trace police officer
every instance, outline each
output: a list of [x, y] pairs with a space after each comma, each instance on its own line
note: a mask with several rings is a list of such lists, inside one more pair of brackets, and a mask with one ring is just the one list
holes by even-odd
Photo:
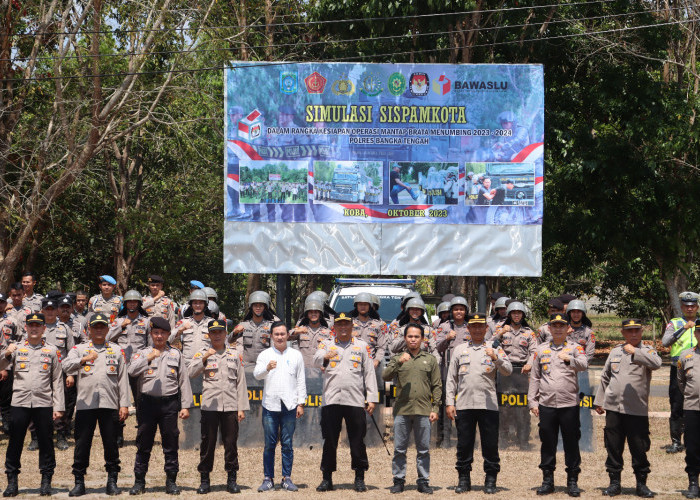
[[487, 324], [489, 331], [488, 333], [492, 335], [496, 332], [496, 329], [501, 327], [506, 320], [507, 302], [510, 300], [509, 297], [503, 296], [498, 298], [497, 298], [494, 304], [494, 312], [492, 316], [487, 317]]
[[73, 311], [73, 301], [70, 295], [66, 294], [57, 299], [58, 301], [58, 319], [69, 328], [73, 336], [73, 342], [75, 346], [87, 340], [83, 323]]
[[376, 369], [384, 359], [386, 345], [388, 341], [387, 334], [387, 325], [379, 316], [372, 306], [372, 299], [370, 294], [366, 292], [360, 292], [354, 298], [354, 309], [351, 313], [353, 320], [353, 336], [358, 337], [369, 345], [375, 368]]
[[211, 347], [202, 349], [195, 354], [189, 365], [189, 377], [197, 377], [203, 374], [201, 414], [201, 430], [202, 442], [200, 448], [200, 462], [198, 466], [201, 479], [197, 494], [205, 494], [210, 492], [210, 474], [213, 468], [218, 432], [220, 428], [225, 451], [224, 458], [224, 467], [228, 475], [227, 488], [228, 493], [240, 493], [240, 488], [237, 484], [237, 473], [239, 469], [237, 444], [239, 424], [245, 417], [244, 411], [249, 410], [246, 379], [242, 359], [238, 353], [236, 347], [226, 344], [226, 323], [216, 318], [208, 322], [208, 329]]
[[684, 450], [681, 440], [683, 433], [683, 394], [678, 384], [677, 362], [682, 351], [694, 348], [697, 344], [695, 337], [695, 326], [698, 310], [698, 294], [691, 292], [684, 292], [680, 294], [682, 316], [671, 319], [667, 325], [662, 340], [663, 347], [670, 347], [670, 356], [671, 360], [669, 386], [669, 398], [671, 409], [669, 424], [671, 439], [671, 445], [667, 447], [667, 453], [677, 453]]
[[641, 343], [642, 333], [642, 322], [637, 319], [627, 319], [622, 322], [622, 333], [625, 343], [612, 349], [607, 359], [600, 378], [600, 382], [593, 405], [598, 414], [606, 414], [604, 433], [604, 441], [607, 452], [606, 469], [610, 478], [610, 486], [602, 492], [608, 497], [621, 494], [621, 473], [623, 466], [623, 451], [626, 439], [629, 445], [633, 468], [637, 480], [636, 491], [637, 497], [650, 498], [654, 496], [645, 483], [650, 470], [646, 454], [650, 447], [648, 408], [648, 401], [652, 371], [661, 367], [662, 360], [654, 349]]
[[434, 320], [431, 326], [436, 329], [443, 323], [449, 321], [450, 317], [450, 301], [444, 301], [439, 303], [436, 309], [436, 313], [438, 317]]
[[580, 438], [579, 389], [577, 373], [587, 369], [587, 359], [582, 347], [567, 342], [568, 321], [565, 315], [555, 314], [550, 317], [549, 327], [553, 337], [552, 341], [541, 344], [536, 348], [528, 394], [528, 404], [531, 412], [540, 419], [539, 434], [541, 441], [541, 462], [539, 466], [543, 473], [543, 483], [537, 490], [537, 495], [546, 495], [554, 492], [554, 471], [556, 467], [556, 451], [559, 432], [561, 432], [564, 449], [567, 475], [567, 493], [574, 498], [581, 495], [577, 484], [581, 460], [578, 442]]
[[22, 305], [30, 310], [30, 312], [37, 312], [41, 311], [43, 295], [36, 293], [34, 289], [37, 282], [36, 277], [33, 272], [26, 272], [22, 274], [21, 282], [23, 289], [23, 296]]
[[218, 319], [221, 321], [226, 322], [226, 317], [224, 313], [219, 311], [218, 302], [218, 295], [216, 291], [211, 287], [204, 287], [203, 289], [207, 295], [210, 310], [213, 310], [212, 305], [216, 306], [217, 313], [212, 315], [213, 319]]
[[484, 492], [488, 494], [496, 493], [497, 474], [500, 470], [500, 459], [498, 451], [499, 419], [496, 385], [496, 372], [508, 376], [512, 371], [512, 366], [503, 349], [492, 343], [484, 340], [487, 330], [486, 317], [484, 313], [477, 312], [469, 317], [468, 322], [470, 340], [456, 347], [449, 364], [446, 385], [446, 412], [449, 418], [456, 422], [458, 439], [456, 468], [459, 478], [455, 493], [463, 493], [471, 490], [471, 476], [476, 428], [478, 423], [484, 463], [485, 479]]
[[393, 339], [390, 344], [389, 349], [392, 354], [402, 353], [405, 348], [404, 331], [407, 325], [412, 322], [424, 325], [425, 337], [423, 343], [423, 349], [431, 353], [439, 360], [440, 356], [437, 349], [436, 335], [434, 330], [430, 327], [425, 318], [426, 306], [422, 299], [414, 297], [408, 300], [405, 305], [405, 314], [400, 315], [401, 317], [395, 324], [393, 331]]
[[438, 408], [442, 395], [442, 386], [438, 362], [434, 357], [421, 350], [424, 334], [423, 325], [409, 323], [404, 331], [404, 336], [406, 343], [406, 351], [391, 358], [381, 377], [386, 381], [396, 380], [397, 394], [393, 410], [394, 420], [394, 453], [392, 464], [393, 485], [390, 489], [391, 493], [401, 493], [404, 489], [406, 470], [406, 453], [411, 433], [413, 430], [417, 453], [416, 462], [418, 477], [417, 484], [419, 493], [432, 494], [433, 490], [429, 485], [430, 457], [430, 425], [438, 419]]
[[[11, 285], [9, 293], [10, 303], [7, 304], [5, 310], [9, 317], [13, 318], [17, 327], [16, 336], [21, 337], [24, 333], [25, 317], [33, 312], [30, 308], [23, 305], [23, 288], [21, 282], [16, 282]], [[40, 303], [37, 311], [40, 311]]]
[[369, 345], [363, 341], [352, 336], [352, 318], [349, 313], [340, 313], [335, 319], [335, 338], [331, 341], [321, 343], [314, 357], [314, 365], [323, 369], [323, 387], [321, 428], [324, 441], [321, 468], [324, 478], [316, 490], [323, 492], [333, 490], [332, 475], [336, 469], [337, 459], [337, 448], [343, 419], [345, 421], [351, 455], [351, 467], [355, 472], [354, 490], [360, 492], [368, 491], [363, 478], [369, 466], [364, 438], [366, 434], [365, 410], [371, 416], [378, 401], [377, 382]]
[[400, 311], [394, 320], [388, 325], [388, 329], [389, 341], [391, 342], [397, 333], [399, 327], [398, 325], [401, 320], [408, 314], [406, 307], [407, 302], [413, 298], [422, 299], [419, 293], [415, 291], [409, 292], [401, 298], [400, 307]]
[[313, 300], [311, 299], [319, 300], [324, 306], [323, 312], [323, 316], [328, 324], [328, 328], [332, 329], [334, 320], [335, 312], [330, 306], [328, 302], [329, 298], [327, 293], [321, 290], [310, 293], [306, 300]]
[[[551, 317], [551, 315], [559, 313], [560, 314], [564, 314], [564, 304], [557, 296], [548, 300], [547, 305], [547, 318]], [[537, 331], [538, 337], [538, 342], [541, 343], [551, 340], [551, 335], [549, 331], [549, 326], [548, 322], [546, 322], [540, 326]]]
[[88, 306], [89, 298], [88, 294], [84, 290], [80, 290], [75, 293], [74, 308], [74, 312], [78, 317], [83, 318], [87, 317], [88, 310]]
[[313, 358], [318, 348], [319, 342], [326, 342], [332, 338], [332, 334], [323, 315], [323, 303], [315, 298], [305, 299], [304, 316], [297, 326], [290, 331], [289, 339], [295, 341], [302, 356], [304, 365], [307, 370], [316, 370], [313, 366]]
[[106, 315], [99, 313], [92, 316], [89, 326], [90, 340], [72, 348], [63, 363], [64, 373], [76, 377], [78, 389], [76, 419], [76, 442], [74, 454], [73, 473], [75, 480], [75, 487], [69, 492], [69, 496], [81, 496], [86, 493], [85, 488], [84, 477], [89, 466], [90, 451], [95, 430], [98, 423], [102, 440], [106, 469], [108, 476], [105, 493], [109, 495], [117, 495], [121, 493], [117, 485], [118, 474], [120, 470], [119, 449], [117, 441], [122, 422], [128, 417], [129, 393], [126, 363], [124, 357], [124, 351], [116, 345], [106, 341], [110, 320]]
[[683, 395], [683, 410], [685, 423], [686, 463], [685, 471], [688, 475], [689, 481], [688, 491], [683, 495], [687, 498], [699, 498], [700, 490], [698, 483], [698, 475], [700, 471], [700, 351], [697, 346], [700, 339], [700, 320], [696, 320], [695, 336], [696, 340], [694, 346], [681, 352], [677, 362], [678, 382]]
[[109, 275], [103, 275], [98, 278], [99, 289], [101, 293], [93, 296], [89, 301], [88, 306], [89, 313], [99, 312], [109, 316], [112, 320], [121, 309], [122, 301], [121, 297], [114, 295], [114, 290], [117, 284], [115, 279]]
[[142, 306], [149, 318], [155, 315], [163, 317], [174, 327], [177, 319], [174, 302], [166, 295], [163, 289], [164, 284], [164, 280], [161, 276], [153, 274], [148, 276], [148, 282], [149, 296], [143, 299]]
[[169, 341], [172, 344], [178, 340], [182, 343], [182, 353], [187, 363], [193, 358], [194, 354], [204, 348], [208, 349], [211, 345], [209, 340], [208, 329], [208, 324], [211, 319], [210, 312], [208, 308], [208, 299], [204, 290], [194, 290], [189, 297], [188, 306], [185, 312], [182, 320], [178, 321], [173, 332], [170, 336]]
[[179, 350], [169, 345], [167, 341], [171, 328], [169, 323], [163, 317], [153, 317], [151, 321], [152, 346], [137, 351], [132, 357], [131, 363], [128, 369], [129, 375], [138, 377], [138, 392], [137, 417], [138, 427], [136, 439], [137, 451], [134, 466], [135, 482], [129, 493], [135, 495], [144, 493], [146, 475], [157, 426], [160, 430], [165, 461], [166, 484], [165, 489], [166, 494], [180, 494], [175, 481], [179, 470], [178, 453], [179, 442], [178, 415], [180, 419], [189, 419], [189, 410], [193, 405], [193, 398], [186, 365], [183, 355]]
[[235, 327], [229, 337], [229, 343], [232, 343], [235, 338], [238, 338], [237, 342], [239, 350], [242, 354], [244, 363], [254, 364], [259, 354], [270, 346], [270, 326], [275, 318], [271, 308], [269, 295], [265, 292], [261, 291], [254, 291], [249, 298], [249, 309], [242, 322]]
[[[14, 316], [5, 311], [8, 302], [6, 295], [0, 292], [0, 341], [3, 347], [6, 347], [9, 343], [18, 341], [20, 332]], [[12, 392], [13, 371], [9, 370], [0, 375], [0, 414], [2, 418], [2, 428], [4, 432], [8, 431]]]
[[22, 448], [28, 426], [32, 421], [36, 427], [39, 450], [39, 469], [42, 475], [40, 495], [47, 496], [52, 495], [51, 482], [56, 463], [52, 437], [53, 431], [53, 420], [61, 419], [64, 409], [64, 383], [59, 351], [55, 346], [49, 344], [42, 339], [45, 328], [45, 319], [42, 313], [33, 313], [26, 318], [27, 337], [24, 341], [10, 344], [0, 355], [0, 370], [13, 369], [14, 375], [10, 433], [6, 456], [6, 470], [8, 485], [2, 496], [16, 496], [18, 492], [18, 475], [20, 471]]
[[577, 343], [583, 347], [589, 362], [593, 359], [595, 352], [595, 334], [592, 328], [592, 324], [586, 313], [585, 303], [581, 300], [576, 299], [569, 303], [566, 312], [570, 326], [570, 331], [568, 335], [568, 340], [573, 343]]

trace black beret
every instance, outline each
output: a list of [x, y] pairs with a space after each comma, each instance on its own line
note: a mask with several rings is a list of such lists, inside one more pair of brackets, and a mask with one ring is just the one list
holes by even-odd
[[547, 302], [548, 306], [559, 310], [563, 310], [564, 308], [564, 303], [558, 298], [552, 298]]
[[490, 298], [495, 301], [502, 297], [505, 297], [506, 295], [499, 292], [494, 292], [490, 294]]
[[563, 294], [558, 298], [565, 304], [567, 304], [573, 300], [575, 300], [577, 297], [575, 295], [567, 294]]
[[171, 326], [169, 322], [165, 319], [159, 316], [154, 316], [156, 317], [152, 317], [150, 321], [151, 329], [156, 328], [164, 330], [170, 332], [171, 330]]
[[148, 278], [148, 282], [151, 283], [164, 283], [164, 279], [161, 276], [157, 275], [149, 275]]

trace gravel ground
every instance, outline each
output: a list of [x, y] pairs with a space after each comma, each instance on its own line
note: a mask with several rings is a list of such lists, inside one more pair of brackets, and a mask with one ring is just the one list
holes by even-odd
[[[668, 424], [666, 418], [651, 418], [652, 442], [649, 457], [652, 467], [648, 485], [658, 493], [657, 498], [678, 498], [687, 485], [683, 455], [667, 455], [663, 448], [668, 442]], [[533, 451], [525, 452], [513, 449], [501, 450], [501, 472], [498, 478], [499, 493], [488, 498], [512, 498], [535, 497], [535, 488], [540, 484], [541, 474], [537, 466], [539, 459], [536, 434], [536, 422], [533, 417]], [[296, 448], [293, 477], [300, 489], [298, 495], [307, 498], [342, 498], [348, 494], [357, 495], [352, 489], [353, 473], [350, 469], [339, 470], [334, 476], [336, 491], [323, 494], [314, 491], [321, 479], [320, 464], [320, 447]], [[580, 483], [584, 497], [599, 497], [608, 480], [604, 467], [605, 455], [602, 435], [605, 418], [594, 416], [595, 452], [582, 454], [583, 462]], [[389, 494], [388, 489], [391, 484], [391, 459], [382, 447], [369, 448], [370, 469], [365, 476], [369, 491], [361, 496], [365, 498], [386, 498]], [[432, 449], [431, 483], [437, 495], [453, 495], [458, 476], [454, 469], [455, 453], [453, 449]], [[243, 490], [241, 496], [263, 496], [256, 491], [262, 479], [262, 448], [240, 448], [239, 453], [240, 460], [239, 483]], [[194, 496], [200, 480], [196, 468], [199, 459], [197, 450], [181, 450], [178, 482], [186, 497]], [[91, 467], [86, 479], [88, 497], [104, 497], [104, 483], [106, 476], [103, 467], [101, 442], [96, 434], [91, 459]], [[121, 451], [123, 471], [118, 480], [124, 496], [133, 482], [135, 420], [132, 416], [127, 422], [126, 433], [127, 445]], [[164, 493], [163, 456], [157, 439], [147, 478], [147, 492], [144, 498], [168, 497]], [[38, 453], [25, 451], [23, 457], [24, 473], [20, 475], [20, 495], [37, 497], [40, 480], [38, 473]], [[70, 471], [73, 449], [72, 445], [67, 451], [56, 451], [58, 465], [53, 484], [56, 497], [66, 497], [74, 481]], [[213, 491], [209, 498], [228, 496], [224, 487], [226, 475], [223, 469], [223, 447], [217, 450], [215, 470], [212, 474]], [[415, 450], [410, 450], [408, 461], [407, 491], [398, 497], [411, 498], [422, 496], [415, 489]], [[465, 496], [471, 498], [486, 497], [482, 491], [483, 482], [482, 461], [477, 451], [473, 476], [474, 490]], [[567, 498], [564, 489], [566, 478], [563, 462], [563, 453], [559, 453], [555, 481], [558, 491], [549, 498]], [[634, 477], [630, 468], [623, 472], [623, 495], [634, 495]], [[668, 402], [663, 398], [652, 398], [651, 408], [668, 411]], [[343, 443], [339, 450], [339, 463], [349, 464], [349, 450]], [[274, 497], [286, 495], [286, 491], [277, 490], [266, 495]], [[4, 453], [7, 443], [3, 438], [0, 442], [0, 453]], [[629, 465], [630, 458], [627, 452], [624, 458]], [[279, 471], [279, 448], [276, 465]], [[0, 485], [3, 489], [6, 483], [2, 480]]]

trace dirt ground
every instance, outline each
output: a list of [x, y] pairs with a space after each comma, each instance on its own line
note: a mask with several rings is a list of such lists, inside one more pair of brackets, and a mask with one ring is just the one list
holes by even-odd
[[[687, 486], [683, 455], [668, 455], [662, 447], [668, 443], [668, 424], [666, 418], [651, 418], [651, 449], [649, 454], [652, 470], [648, 484], [657, 494], [657, 498], [680, 498], [681, 493]], [[488, 498], [514, 498], [535, 497], [535, 489], [540, 483], [541, 475], [537, 466], [539, 459], [536, 421], [533, 417], [533, 451], [525, 452], [513, 449], [501, 450], [501, 472], [498, 478], [499, 493]], [[323, 494], [314, 491], [321, 479], [320, 464], [320, 446], [297, 448], [292, 477], [300, 488], [298, 495], [307, 498], [342, 498], [349, 494], [357, 495], [352, 489], [353, 473], [349, 468], [336, 472], [334, 479], [336, 491]], [[605, 418], [594, 416], [595, 452], [582, 454], [583, 461], [580, 482], [584, 497], [599, 497], [608, 480], [604, 467], [605, 455], [602, 433]], [[391, 484], [391, 459], [383, 447], [369, 448], [370, 469], [365, 476], [369, 491], [361, 496], [365, 498], [386, 498]], [[431, 483], [436, 494], [453, 496], [457, 477], [454, 467], [456, 450], [452, 449], [432, 449]], [[262, 448], [240, 448], [239, 453], [240, 466], [239, 481], [243, 491], [240, 497], [253, 496], [261, 497], [256, 491], [262, 479]], [[196, 468], [199, 458], [197, 450], [181, 450], [178, 482], [185, 497], [193, 497], [200, 480]], [[86, 481], [89, 497], [104, 497], [104, 482], [107, 478], [103, 467], [101, 442], [96, 434], [91, 457], [91, 465]], [[125, 435], [128, 442], [121, 452], [123, 470], [118, 479], [123, 495], [128, 495], [128, 489], [133, 483], [135, 420], [132, 416], [128, 421]], [[23, 472], [20, 476], [20, 495], [37, 497], [40, 480], [38, 473], [38, 452], [23, 452]], [[66, 451], [56, 451], [58, 465], [53, 484], [56, 497], [66, 497], [73, 483], [70, 466], [73, 458], [73, 446]], [[163, 457], [157, 440], [147, 477], [147, 492], [144, 498], [168, 497], [164, 493]], [[226, 474], [223, 469], [223, 448], [219, 447], [212, 476], [213, 492], [207, 496], [215, 498], [229, 495], [225, 491]], [[477, 451], [472, 479], [474, 490], [465, 496], [471, 498], [488, 497], [482, 493], [483, 481], [482, 459]], [[415, 490], [415, 450], [410, 450], [408, 459], [407, 492], [397, 497], [406, 498], [423, 497]], [[563, 453], [559, 453], [555, 481], [558, 491], [549, 498], [567, 498], [564, 488], [566, 479], [563, 462]], [[627, 467], [623, 473], [623, 495], [634, 495], [634, 477], [629, 467], [630, 457], [626, 451], [625, 459]], [[668, 410], [668, 404], [663, 397], [652, 398], [651, 406], [658, 411]], [[339, 450], [339, 463], [349, 464], [349, 449], [343, 444]], [[279, 498], [288, 492], [279, 489], [266, 495]], [[4, 437], [0, 442], [0, 453], [4, 453], [8, 441]], [[0, 479], [0, 487], [5, 488], [6, 482]], [[281, 459], [277, 453], [277, 471]]]

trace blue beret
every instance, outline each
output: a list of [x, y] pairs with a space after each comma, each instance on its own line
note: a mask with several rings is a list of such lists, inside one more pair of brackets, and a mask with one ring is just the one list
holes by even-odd
[[117, 284], [116, 280], [111, 276], [109, 275], [102, 275], [99, 277], [100, 281], [101, 282], [107, 282], [113, 285], [115, 285]]
[[191, 280], [190, 282], [190, 286], [196, 288], [202, 289], [205, 287], [203, 283], [201, 281], [195, 280]]

